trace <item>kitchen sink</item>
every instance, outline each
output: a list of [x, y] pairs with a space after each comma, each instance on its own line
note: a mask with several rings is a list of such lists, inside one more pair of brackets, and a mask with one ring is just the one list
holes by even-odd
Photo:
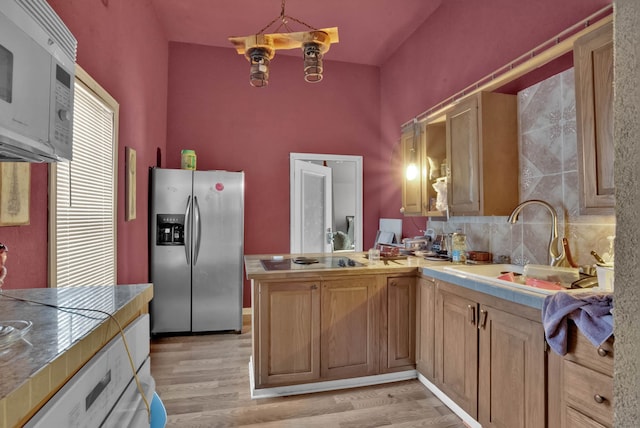
[[448, 266], [444, 267], [444, 270], [462, 277], [479, 280], [504, 287], [523, 289], [532, 292], [544, 294], [551, 294], [560, 291], [567, 291], [571, 292], [585, 290], [578, 288], [574, 289], [570, 289], [554, 285], [548, 282], [531, 278], [527, 278], [523, 275], [524, 267], [519, 265], [507, 264], [487, 264], [485, 265], [470, 265]]

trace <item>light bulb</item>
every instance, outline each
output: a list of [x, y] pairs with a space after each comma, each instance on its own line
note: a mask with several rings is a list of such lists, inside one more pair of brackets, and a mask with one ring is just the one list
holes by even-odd
[[410, 181], [415, 180], [418, 176], [418, 169], [415, 163], [411, 162], [407, 167], [406, 172], [406, 179]]

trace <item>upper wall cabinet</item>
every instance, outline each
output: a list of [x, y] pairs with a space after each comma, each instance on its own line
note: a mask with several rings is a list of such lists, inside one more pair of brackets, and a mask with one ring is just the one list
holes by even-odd
[[403, 161], [402, 200], [402, 207], [401, 212], [406, 216], [418, 216], [422, 215], [423, 205], [422, 191], [423, 185], [423, 150], [422, 135], [419, 124], [412, 122], [401, 129], [401, 146]]
[[462, 101], [446, 114], [446, 153], [448, 161], [447, 181], [448, 185], [447, 195], [450, 215], [465, 216], [479, 216], [508, 215], [519, 202], [518, 183], [519, 173], [517, 131], [517, 98], [513, 95], [485, 92], [481, 92]]
[[444, 165], [446, 161], [445, 135], [446, 136], [444, 117], [437, 120], [414, 122], [402, 128], [401, 133], [401, 142], [403, 157], [404, 174], [402, 188], [402, 201], [403, 205], [402, 212], [405, 216], [423, 216], [440, 217], [445, 216], [446, 212], [438, 211], [436, 207], [437, 193], [433, 185], [439, 180], [444, 180]]
[[574, 47], [575, 86], [576, 101], [579, 173], [581, 197], [580, 202], [580, 214], [613, 214], [615, 202], [614, 197], [614, 155], [613, 120], [613, 25], [610, 23], [576, 40]]

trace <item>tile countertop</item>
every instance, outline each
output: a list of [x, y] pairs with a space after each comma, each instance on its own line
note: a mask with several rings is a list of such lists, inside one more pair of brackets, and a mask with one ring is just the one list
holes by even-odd
[[518, 288], [511, 288], [497, 285], [477, 279], [466, 277], [443, 269], [444, 266], [431, 266], [422, 268], [422, 275], [445, 281], [460, 286], [509, 301], [542, 310], [544, 299], [548, 295], [532, 291], [530, 292], [526, 290]]
[[[443, 266], [450, 265], [450, 262], [434, 261], [428, 261], [418, 257], [412, 257], [382, 259], [374, 265], [370, 265], [367, 252], [348, 252], [344, 253], [310, 254], [281, 254], [245, 255], [245, 271], [248, 279], [274, 279], [295, 277], [332, 276], [338, 275], [342, 276], [349, 275], [378, 274], [397, 273], [417, 271], [418, 268], [429, 266]], [[323, 263], [325, 258], [352, 260], [359, 264], [355, 266], [335, 267], [336, 263]], [[315, 258], [320, 259], [320, 263], [301, 265], [289, 262], [297, 257]], [[284, 263], [285, 267], [275, 270], [266, 270], [261, 260]]]
[[[544, 294], [517, 288], [504, 287], [477, 279], [467, 277], [443, 269], [447, 266], [453, 266], [449, 261], [429, 261], [419, 257], [411, 257], [390, 261], [386, 264], [382, 262], [370, 266], [366, 257], [367, 253], [335, 253], [331, 254], [304, 254], [305, 257], [328, 257], [326, 256], [349, 258], [361, 263], [363, 266], [334, 268], [325, 266], [321, 263], [307, 266], [292, 265], [292, 269], [284, 270], [266, 271], [260, 260], [272, 260], [273, 254], [245, 256], [245, 267], [247, 279], [272, 279], [326, 275], [354, 275], [401, 272], [420, 271], [425, 276], [445, 281], [509, 301], [541, 310], [546, 294]], [[283, 262], [303, 255], [300, 254], [282, 254], [275, 257], [283, 257]]]
[[[119, 331], [117, 325], [105, 313], [112, 314], [123, 327], [141, 314], [147, 312], [148, 304], [153, 296], [153, 288], [151, 284], [131, 285], [3, 290], [0, 296], [0, 321], [19, 320], [32, 321], [32, 327], [22, 338], [0, 349], [0, 428], [11, 427], [26, 421], [78, 370]], [[13, 299], [10, 296], [68, 308], [84, 308], [81, 310], [61, 309]], [[95, 312], [88, 309], [104, 311], [106, 313]]]

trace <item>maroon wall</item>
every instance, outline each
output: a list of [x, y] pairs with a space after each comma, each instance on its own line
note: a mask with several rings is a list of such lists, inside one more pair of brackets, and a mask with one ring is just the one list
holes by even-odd
[[[434, 13], [389, 59], [381, 68], [381, 115], [382, 159], [395, 159], [399, 157], [400, 126], [414, 117], [555, 36], [562, 31], [610, 4], [612, 0], [545, 0], [529, 1], [495, 0], [474, 1], [462, 0], [446, 0]], [[381, 217], [398, 217], [401, 204], [401, 171], [399, 167], [383, 178], [385, 185], [382, 194]], [[402, 222], [405, 236], [412, 236], [419, 233], [413, 222], [424, 229], [425, 217]]]
[[[249, 254], [289, 251], [289, 152], [353, 154], [364, 156], [364, 247], [371, 246], [379, 217], [400, 217], [400, 155], [398, 146], [400, 125], [438, 102], [551, 37], [605, 5], [611, 0], [541, 0], [534, 2], [503, 0], [447, 0], [380, 69], [332, 61], [328, 52], [323, 83], [314, 85], [303, 82], [300, 59], [279, 55], [273, 60], [270, 87], [259, 89], [248, 86], [248, 62], [231, 49], [167, 43], [148, 0], [129, 1], [121, 0], [84, 1], [48, 0], [79, 40], [78, 63], [120, 102], [118, 201], [118, 283], [147, 282], [147, 168], [156, 164], [156, 152], [159, 147], [165, 167], [178, 167], [181, 148], [196, 149], [199, 169], [245, 170], [246, 174], [245, 252]], [[6, 288], [42, 287], [47, 285], [47, 166], [32, 165], [31, 225], [0, 228], [0, 240], [10, 247]], [[137, 150], [138, 189], [137, 220], [124, 222], [124, 151], [127, 146]], [[418, 233], [411, 221], [405, 221], [405, 235]], [[423, 227], [423, 219], [416, 224]]]
[[[168, 44], [156, 19], [154, 10], [148, 0], [128, 1], [86, 1], [48, 0], [78, 40], [78, 64], [84, 69], [120, 103], [120, 114], [118, 165], [118, 283], [148, 282], [147, 253], [147, 208], [148, 166], [155, 165], [157, 145], [164, 148], [166, 140], [166, 117]], [[26, 226], [0, 228], [0, 241], [9, 246], [8, 273], [5, 288], [34, 288], [47, 286], [47, 215], [48, 206], [47, 193], [48, 181], [46, 165], [32, 165], [30, 225]], [[125, 147], [133, 147], [137, 153], [137, 219], [124, 222], [124, 157]]]
[[[168, 122], [166, 166], [176, 168], [180, 166], [180, 150], [187, 148], [196, 150], [198, 169], [245, 170], [245, 254], [289, 253], [289, 153], [298, 152], [363, 155], [363, 163], [365, 211], [364, 228], [370, 239], [365, 238], [365, 245], [371, 245], [377, 227], [378, 199], [369, 179], [377, 174], [380, 163], [379, 112], [379, 68], [325, 60], [325, 78], [318, 84], [306, 83], [303, 78], [302, 59], [277, 55], [271, 63], [270, 84], [263, 89], [249, 86], [249, 62], [232, 49], [177, 43], [170, 43]], [[245, 306], [249, 306], [249, 288], [245, 286]]]

